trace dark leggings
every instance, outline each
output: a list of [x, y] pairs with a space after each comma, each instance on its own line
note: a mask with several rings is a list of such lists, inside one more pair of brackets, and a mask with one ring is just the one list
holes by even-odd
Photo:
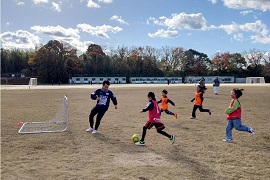
[[192, 113], [192, 117], [196, 117], [196, 111], [198, 107], [200, 111], [201, 112], [208, 112], [211, 110], [207, 109], [203, 109], [203, 107], [202, 106], [194, 105]]
[[107, 110], [102, 109], [97, 107], [94, 107], [91, 111], [90, 116], [89, 114], [89, 119], [90, 127], [93, 128], [94, 122], [94, 116], [97, 115], [96, 119], [95, 128], [93, 129], [97, 130], [100, 124], [102, 118]]
[[[144, 126], [143, 129], [142, 137], [140, 141], [144, 141], [146, 135], [147, 127]], [[171, 138], [171, 135], [170, 135], [164, 131], [160, 129], [161, 130], [157, 130], [158, 133], [163, 135], [169, 138]]]

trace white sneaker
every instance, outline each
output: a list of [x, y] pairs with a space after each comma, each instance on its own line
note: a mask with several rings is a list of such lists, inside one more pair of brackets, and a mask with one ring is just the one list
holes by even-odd
[[232, 142], [234, 141], [231, 139], [224, 139], [223, 142], [233, 143]]
[[89, 132], [93, 130], [93, 128], [89, 127], [91, 128], [86, 129], [86, 132]]
[[249, 132], [252, 133], [253, 136], [255, 133], [254, 129], [251, 127], [249, 127]]
[[99, 133], [96, 131], [98, 130], [93, 130], [92, 133], [93, 134]]

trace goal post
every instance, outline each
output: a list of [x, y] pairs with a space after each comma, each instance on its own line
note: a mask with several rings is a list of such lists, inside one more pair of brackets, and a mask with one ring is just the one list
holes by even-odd
[[265, 83], [265, 81], [264, 77], [246, 77], [246, 83], [252, 84], [255, 83]]
[[18, 132], [20, 134], [29, 134], [40, 133], [59, 132], [63, 132], [67, 130], [68, 128], [69, 123], [68, 120], [68, 100], [67, 96], [64, 96], [64, 100], [60, 107], [58, 112], [56, 114], [53, 119], [47, 121], [41, 122], [27, 122], [23, 123], [21, 127]]
[[29, 81], [29, 85], [28, 83], [29, 88], [32, 86], [37, 86], [37, 78], [30, 78]]

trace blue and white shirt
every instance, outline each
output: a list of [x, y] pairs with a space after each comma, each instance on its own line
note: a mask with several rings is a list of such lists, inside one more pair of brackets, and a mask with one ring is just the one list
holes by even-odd
[[104, 108], [104, 110], [107, 110], [109, 108], [110, 100], [111, 99], [114, 105], [117, 105], [117, 101], [116, 97], [110, 90], [104, 91], [102, 89], [98, 89], [91, 94], [91, 99], [96, 100], [98, 96], [100, 98], [99, 102], [98, 100], [96, 106], [101, 107], [99, 108]]

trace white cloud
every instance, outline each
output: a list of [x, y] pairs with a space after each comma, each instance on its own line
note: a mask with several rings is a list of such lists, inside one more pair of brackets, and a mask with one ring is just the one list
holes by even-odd
[[78, 30], [70, 28], [66, 29], [60, 26], [34, 26], [30, 28], [35, 31], [36, 31], [36, 33], [49, 36], [56, 37], [75, 38], [79, 38], [81, 37], [77, 34], [79, 33]]
[[179, 36], [177, 31], [173, 31], [161, 29], [160, 28], [157, 32], [153, 33], [148, 33], [148, 36], [152, 38], [158, 37], [165, 38], [172, 38], [177, 37]]
[[229, 25], [222, 25], [217, 28], [219, 28], [224, 30], [228, 33], [226, 34], [230, 34], [241, 31], [250, 32], [259, 32], [263, 30], [264, 29], [266, 29], [266, 25], [264, 24], [259, 20], [253, 23], [239, 24], [234, 23]]
[[123, 20], [121, 16], [120, 16], [115, 15], [111, 17], [110, 20], [114, 20], [120, 23], [121, 24], [127, 24], [128, 26], [128, 23]]
[[49, 0], [32, 0], [34, 4], [40, 4], [45, 3], [49, 3]]
[[81, 42], [80, 39], [79, 30], [71, 28], [64, 28], [60, 26], [34, 26], [30, 28], [35, 31], [38, 33], [38, 34], [51, 37], [56, 40], [58, 40], [62, 42], [65, 42], [69, 44], [78, 50], [82, 52], [85, 52], [90, 44], [94, 44], [93, 43], [92, 41], [85, 41]]
[[98, 0], [99, 2], [106, 3], [112, 3], [114, 1], [112, 0]]
[[110, 38], [108, 34], [109, 32], [114, 33], [116, 33], [122, 31], [122, 28], [118, 27], [119, 26], [113, 27], [108, 25], [96, 26], [95, 27], [88, 24], [78, 24], [77, 26], [78, 30], [83, 31], [81, 32], [86, 32], [92, 35], [103, 38], [105, 39]]
[[27, 31], [21, 30], [19, 30], [15, 32], [5, 32], [2, 34], [0, 34], [2, 47], [4, 48], [11, 49], [15, 48], [20, 49], [33, 49], [40, 43], [39, 38], [39, 37], [34, 35]]
[[229, 7], [227, 8], [238, 9], [255, 9], [265, 11], [270, 10], [270, 1], [268, 0], [223, 0], [225, 6]]
[[61, 10], [60, 5], [54, 2], [52, 2], [52, 9], [57, 12], [61, 12]]
[[22, 2], [18, 2], [17, 4], [18, 6], [22, 6], [26, 3]]
[[87, 5], [87, 7], [92, 8], [100, 8], [101, 6], [100, 5], [96, 3], [91, 0], [88, 0]]
[[257, 43], [255, 42], [265, 44], [270, 44], [270, 35], [268, 30], [266, 29], [263, 30], [259, 33], [256, 35], [251, 36], [251, 38], [253, 41], [253, 43]]
[[198, 30], [203, 30], [207, 29], [207, 22], [201, 13], [195, 14], [189, 14], [181, 13], [179, 14], [171, 14], [173, 15], [169, 18], [163, 16], [158, 18], [158, 19], [152, 17], [151, 16], [147, 22], [149, 25], [151, 21], [152, 22], [157, 25], [165, 26], [172, 29], [179, 29]]
[[217, 2], [217, 0], [207, 0], [209, 1], [213, 4], [216, 4]]
[[244, 16], [253, 12], [252, 10], [247, 10], [245, 11], [241, 11], [240, 14], [242, 14]]
[[238, 34], [233, 35], [233, 38], [237, 41], [243, 41], [243, 34], [242, 33], [238, 33]]

